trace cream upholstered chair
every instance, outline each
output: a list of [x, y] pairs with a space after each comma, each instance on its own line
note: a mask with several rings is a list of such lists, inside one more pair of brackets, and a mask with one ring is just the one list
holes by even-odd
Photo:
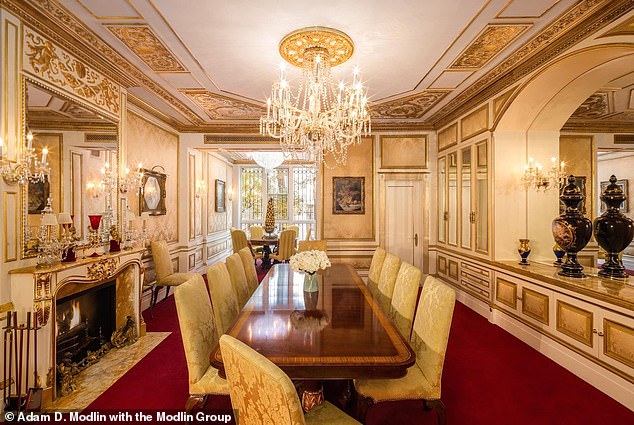
[[217, 263], [207, 268], [207, 283], [213, 306], [214, 316], [217, 329], [220, 334], [224, 334], [232, 325], [239, 314], [240, 310], [236, 294], [231, 282], [229, 273], [224, 263]]
[[251, 294], [257, 289], [259, 283], [257, 273], [250, 250], [246, 247], [241, 249], [238, 253], [241, 259], [247, 281], [247, 285]]
[[263, 238], [264, 234], [264, 229], [262, 226], [256, 225], [252, 225], [249, 229], [250, 235], [250, 239], [252, 239], [259, 240]]
[[395, 282], [391, 305], [389, 312], [389, 316], [401, 334], [405, 339], [409, 339], [413, 320], [420, 281], [422, 274], [420, 269], [406, 262], [402, 262]]
[[218, 333], [215, 326], [212, 306], [203, 280], [200, 275], [196, 275], [176, 288], [174, 296], [182, 339], [186, 357], [189, 379], [189, 396], [185, 408], [187, 412], [191, 412], [195, 407], [203, 408], [209, 394], [229, 394], [229, 386], [225, 379], [219, 377], [218, 370], [210, 366], [209, 358], [218, 341]]
[[242, 308], [248, 300], [251, 294], [248, 284], [241, 257], [238, 253], [235, 253], [226, 258], [226, 265], [234, 291], [236, 295], [239, 307]]
[[376, 296], [378, 291], [378, 284], [385, 257], [387, 253], [383, 248], [377, 247], [373, 256], [371, 262], [368, 275], [367, 286], [373, 296]]
[[249, 246], [248, 240], [244, 231], [235, 229], [231, 232], [231, 236], [232, 242], [233, 253], [237, 253], [241, 249]]
[[299, 226], [297, 225], [289, 225], [285, 226], [284, 230], [291, 230], [295, 231], [295, 237], [296, 239], [299, 235]]
[[356, 380], [355, 385], [359, 398], [358, 411], [359, 417], [363, 418], [368, 407], [373, 403], [390, 400], [423, 399], [425, 408], [432, 408], [436, 409], [439, 424], [444, 425], [446, 421], [444, 404], [441, 399], [441, 379], [447, 344], [449, 336], [455, 301], [455, 291], [434, 277], [428, 277], [425, 282], [418, 305], [410, 343], [416, 354], [416, 364], [409, 369], [404, 377], [396, 379], [372, 379]]
[[153, 308], [156, 303], [158, 292], [161, 287], [166, 287], [165, 299], [169, 296], [170, 288], [181, 284], [197, 274], [198, 273], [180, 272], [174, 273], [167, 243], [164, 239], [160, 241], [151, 241], [151, 247], [152, 255], [155, 267], [156, 279], [156, 283], [153, 289], [150, 303], [151, 317], [153, 317]]
[[389, 312], [394, 289], [395, 282], [397, 277], [401, 262], [400, 258], [387, 252], [382, 268], [378, 283], [378, 289], [376, 297], [378, 298], [379, 304], [385, 313]]
[[276, 253], [270, 255], [270, 259], [280, 262], [288, 261], [291, 256], [295, 254], [295, 244], [296, 234], [294, 230], [287, 229], [281, 232], [279, 239], [278, 245], [278, 249]]
[[305, 424], [359, 424], [327, 401], [311, 410], [304, 416], [295, 387], [290, 379], [282, 370], [269, 360], [242, 342], [228, 335], [223, 335], [220, 339], [220, 346], [227, 379], [230, 385], [230, 394], [232, 406], [238, 417], [236, 422], [243, 425], [280, 424], [296, 425]]
[[298, 252], [312, 250], [327, 251], [327, 240], [314, 240], [312, 241], [306, 240], [298, 242]]

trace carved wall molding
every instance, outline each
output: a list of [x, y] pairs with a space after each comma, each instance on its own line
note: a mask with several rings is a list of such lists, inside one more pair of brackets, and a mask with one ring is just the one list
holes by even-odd
[[371, 115], [373, 119], [390, 119], [394, 118], [401, 119], [415, 119], [420, 118], [430, 109], [449, 93], [452, 90], [432, 90], [430, 89], [414, 95], [390, 101], [371, 107]]
[[108, 258], [93, 264], [88, 265], [87, 270], [87, 278], [90, 280], [103, 280], [113, 275], [117, 269], [118, 265], [118, 258]]
[[37, 273], [33, 275], [34, 281], [33, 309], [35, 312], [38, 322], [39, 327], [43, 327], [47, 324], [50, 317], [51, 308], [53, 296], [52, 295], [52, 273]]
[[23, 48], [23, 66], [26, 71], [46, 81], [79, 97], [95, 106], [117, 116], [120, 110], [120, 87], [97, 71], [61, 48], [51, 41], [28, 27], [24, 27]]
[[194, 103], [202, 108], [211, 119], [226, 120], [234, 120], [238, 119], [243, 120], [247, 119], [258, 120], [264, 111], [264, 108], [258, 105], [238, 101], [234, 99], [213, 93], [206, 90], [192, 89], [179, 90], [190, 98]]

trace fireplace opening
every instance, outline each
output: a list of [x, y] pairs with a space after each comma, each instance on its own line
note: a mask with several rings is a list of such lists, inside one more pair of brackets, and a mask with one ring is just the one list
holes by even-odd
[[[89, 352], [94, 352], [98, 350], [109, 341], [116, 327], [116, 282], [112, 281], [99, 286], [56, 300], [56, 362], [58, 366], [63, 363], [67, 366], [84, 364]], [[61, 378], [58, 374], [58, 386]]]

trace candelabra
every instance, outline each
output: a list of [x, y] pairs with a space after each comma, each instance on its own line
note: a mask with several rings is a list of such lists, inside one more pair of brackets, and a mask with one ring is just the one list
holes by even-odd
[[121, 193], [125, 194], [132, 189], [136, 190], [137, 192], [141, 189], [143, 176], [144, 174], [142, 170], [142, 163], [138, 163], [137, 170], [131, 173], [130, 168], [126, 167], [123, 175], [119, 177], [119, 189]]
[[545, 191], [553, 189], [559, 189], [560, 186], [565, 183], [566, 177], [565, 162], [561, 161], [559, 164], [554, 156], [551, 160], [551, 169], [546, 174], [543, 170], [543, 166], [539, 163], [535, 162], [533, 158], [529, 158], [529, 161], [525, 168], [524, 174], [522, 178], [522, 182], [527, 189], [532, 188], [538, 191], [542, 190]]
[[37, 263], [38, 267], [45, 267], [50, 266], [60, 261], [62, 252], [65, 247], [63, 242], [58, 239], [56, 235], [53, 234], [52, 229], [59, 224], [51, 205], [52, 200], [50, 196], [47, 201], [47, 204], [43, 211], [42, 216], [40, 229], [38, 237], [38, 250]]
[[6, 183], [23, 185], [29, 183], [45, 182], [50, 176], [50, 168], [47, 161], [48, 149], [43, 147], [40, 160], [33, 144], [33, 134], [29, 131], [26, 137], [27, 144], [18, 151], [18, 157], [17, 162], [10, 161], [4, 157], [4, 144], [0, 138], [0, 173]]

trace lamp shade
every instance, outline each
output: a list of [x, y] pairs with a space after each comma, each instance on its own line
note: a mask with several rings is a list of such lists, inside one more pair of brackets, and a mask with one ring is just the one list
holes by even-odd
[[51, 213], [46, 213], [48, 214], [43, 214], [42, 217], [41, 224], [44, 225], [50, 226], [54, 226], [58, 225], [58, 222], [55, 214]]
[[58, 219], [57, 217], [58, 224], [62, 225], [67, 224], [72, 224], [73, 221], [69, 212], [62, 212], [58, 214]]

